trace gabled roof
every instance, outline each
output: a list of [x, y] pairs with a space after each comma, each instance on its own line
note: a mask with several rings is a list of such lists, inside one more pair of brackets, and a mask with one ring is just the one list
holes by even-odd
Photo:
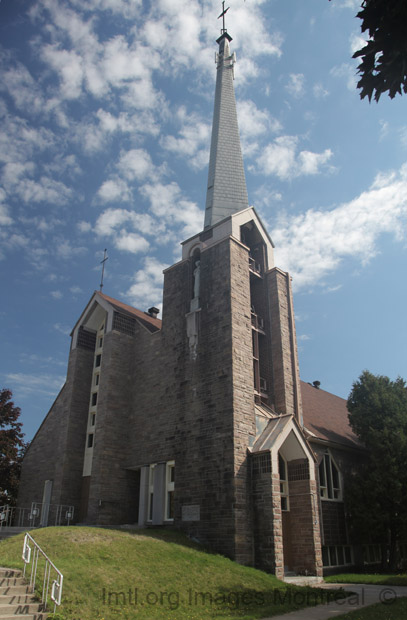
[[346, 400], [323, 390], [317, 388], [305, 382], [301, 381], [301, 390], [303, 410], [304, 429], [307, 433], [308, 438], [312, 443], [312, 439], [317, 439], [340, 444], [345, 446], [361, 448], [362, 444], [351, 428], [348, 419], [348, 412], [346, 404]]
[[113, 298], [106, 295], [104, 293], [98, 292], [98, 294], [110, 304], [113, 308], [119, 312], [128, 314], [136, 318], [140, 321], [152, 332], [156, 331], [161, 329], [162, 321], [159, 319], [151, 317], [150, 315], [131, 306]]

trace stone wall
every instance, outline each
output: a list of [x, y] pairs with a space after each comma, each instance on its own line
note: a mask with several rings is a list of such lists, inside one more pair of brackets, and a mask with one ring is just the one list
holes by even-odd
[[273, 268], [266, 274], [269, 296], [269, 304], [271, 331], [271, 347], [272, 355], [274, 404], [277, 412], [294, 414], [298, 422], [302, 426], [302, 410], [300, 390], [298, 358], [294, 315], [290, 279], [290, 275], [277, 268]]
[[63, 504], [74, 505], [77, 512], [80, 503], [81, 481], [91, 378], [93, 359], [93, 353], [90, 349], [77, 348], [70, 352], [66, 382], [34, 438], [24, 458], [21, 477], [18, 506], [30, 507], [31, 502], [42, 502], [45, 480], [52, 480], [53, 484], [51, 499], [51, 504]]

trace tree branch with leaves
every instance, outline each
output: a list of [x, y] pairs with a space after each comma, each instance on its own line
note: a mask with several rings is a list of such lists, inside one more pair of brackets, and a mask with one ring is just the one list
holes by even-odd
[[362, 33], [367, 33], [369, 38], [365, 45], [359, 50], [354, 53], [353, 57], [362, 59], [357, 69], [360, 76], [357, 86], [360, 90], [360, 98], [368, 97], [370, 102], [373, 96], [377, 103], [382, 95], [386, 91], [391, 99], [397, 94], [407, 93], [407, 0], [364, 0], [357, 15], [362, 21], [361, 27]]
[[22, 458], [27, 447], [23, 440], [22, 423], [18, 421], [20, 416], [21, 411], [19, 407], [16, 407], [12, 401], [12, 391], [3, 388], [0, 392], [0, 505], [9, 504], [14, 506], [17, 500], [18, 487], [20, 475]]

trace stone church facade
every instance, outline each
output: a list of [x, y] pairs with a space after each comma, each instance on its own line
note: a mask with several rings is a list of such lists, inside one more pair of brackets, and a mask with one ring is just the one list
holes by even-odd
[[321, 576], [322, 570], [358, 562], [358, 548], [350, 544], [343, 500], [344, 473], [362, 458], [363, 452], [348, 424], [345, 401], [300, 380], [290, 275], [274, 265], [272, 240], [254, 208], [249, 206], [239, 139], [233, 84], [234, 55], [230, 50], [231, 37], [223, 30], [218, 42], [217, 77], [204, 230], [182, 243], [182, 259], [164, 272], [162, 321], [157, 316], [158, 310], [141, 311], [99, 292], [94, 293], [73, 329], [66, 382], [34, 438], [23, 462], [19, 506], [41, 505], [41, 524], [47, 525], [53, 506], [73, 506], [75, 522], [94, 525], [132, 524], [175, 527], [236, 561], [266, 569], [281, 577], [288, 572]]

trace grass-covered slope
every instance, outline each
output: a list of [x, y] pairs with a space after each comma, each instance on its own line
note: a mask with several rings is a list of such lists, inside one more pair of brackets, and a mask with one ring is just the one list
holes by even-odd
[[363, 573], [344, 573], [342, 574], [337, 574], [325, 577], [325, 582], [330, 583], [363, 584], [380, 585], [407, 586], [407, 573], [397, 574]]
[[[242, 566], [220, 556], [207, 553], [177, 532], [156, 530], [125, 531], [80, 527], [50, 527], [30, 532], [36, 541], [64, 575], [63, 597], [58, 617], [68, 620], [153, 619], [177, 619], [202, 620], [218, 618], [254, 619], [272, 615], [324, 601], [327, 593], [319, 590], [286, 586], [273, 576], [251, 568]], [[0, 542], [0, 566], [22, 568], [21, 554], [23, 542], [23, 534]]]

